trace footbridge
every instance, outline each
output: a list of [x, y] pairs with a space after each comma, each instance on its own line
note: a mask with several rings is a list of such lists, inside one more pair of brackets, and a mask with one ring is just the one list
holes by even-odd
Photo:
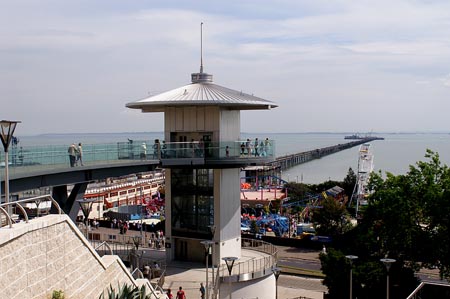
[[[220, 142], [212, 142], [203, 144], [192, 142], [155, 143], [150, 140], [87, 145], [83, 146], [81, 159], [70, 158], [68, 146], [13, 147], [9, 154], [9, 164], [10, 192], [15, 193], [23, 191], [48, 187], [52, 186], [52, 195], [57, 201], [65, 213], [72, 217], [76, 211], [72, 208], [75, 200], [82, 199], [88, 183], [107, 178], [152, 171], [159, 167], [164, 168], [189, 166], [214, 168], [215, 166], [226, 167], [242, 167], [263, 165], [282, 170], [374, 140], [374, 138], [364, 139], [275, 158], [275, 141], [272, 140], [259, 149], [259, 154], [250, 148], [243, 148], [244, 141]], [[1, 174], [1, 189], [4, 193], [4, 176]], [[69, 195], [67, 185], [73, 185]], [[4, 157], [0, 157], [0, 161], [4, 161]], [[4, 164], [0, 168], [4, 168]]]

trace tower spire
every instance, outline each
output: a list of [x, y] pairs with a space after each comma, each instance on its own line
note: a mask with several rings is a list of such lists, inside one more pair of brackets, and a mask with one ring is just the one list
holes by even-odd
[[203, 73], [203, 57], [202, 42], [203, 42], [202, 38], [203, 26], [203, 22], [201, 22], [201, 60], [200, 69], [200, 73]]
[[201, 27], [200, 34], [201, 32], [200, 47], [200, 72], [198, 73], [192, 73], [191, 76], [191, 82], [194, 83], [199, 83], [212, 82], [212, 75], [203, 72], [203, 22], [201, 22]]

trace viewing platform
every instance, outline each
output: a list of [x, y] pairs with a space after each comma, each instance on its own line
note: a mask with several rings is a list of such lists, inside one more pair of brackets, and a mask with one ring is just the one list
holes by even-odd
[[[275, 143], [272, 139], [269, 146], [254, 147], [254, 143], [250, 145], [245, 141], [219, 142], [200, 143], [196, 142], [186, 142], [156, 143], [152, 141], [141, 140], [142, 141], [124, 142], [100, 144], [87, 144], [82, 146], [82, 153], [81, 160], [76, 159], [74, 166], [70, 166], [70, 159], [67, 145], [33, 146], [13, 147], [9, 152], [9, 172], [11, 181], [22, 177], [28, 177], [51, 171], [74, 171], [84, 169], [132, 165], [146, 165], [150, 164], [163, 167], [190, 165], [209, 166], [220, 165], [224, 166], [237, 167], [267, 163], [275, 159]], [[1, 163], [0, 167], [5, 167]]]

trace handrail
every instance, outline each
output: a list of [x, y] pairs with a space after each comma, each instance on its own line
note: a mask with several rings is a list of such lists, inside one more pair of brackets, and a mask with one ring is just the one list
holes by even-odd
[[138, 272], [138, 278], [144, 278], [144, 276], [142, 272], [139, 268], [135, 268], [131, 273], [131, 274], [133, 277], [134, 278], [135, 271], [136, 272]]
[[[271, 269], [276, 265], [277, 261], [277, 248], [273, 244], [260, 240], [242, 238], [241, 240], [242, 244], [241, 247], [250, 250], [261, 252], [267, 254], [267, 256], [265, 256], [245, 261], [235, 263], [232, 270], [231, 276], [253, 273], [266, 270]], [[229, 276], [228, 271], [226, 265], [220, 265], [220, 276], [223, 277]]]
[[[13, 223], [11, 215], [9, 215], [5, 208], [9, 206], [15, 206], [19, 208], [27, 224], [29, 221], [29, 217], [25, 209], [22, 205], [22, 203], [36, 203], [37, 217], [39, 217], [39, 204], [43, 201], [51, 201], [52, 205], [54, 205], [60, 216], [62, 211], [58, 203], [53, 198], [50, 194], [45, 194], [47, 195], [43, 195], [35, 197], [18, 200], [0, 204], [0, 212], [6, 216], [10, 229]], [[3, 226], [0, 220], [0, 228]]]
[[95, 247], [96, 252], [97, 250], [97, 249], [103, 246], [106, 246], [109, 250], [111, 255], [114, 255], [113, 251], [110, 245], [105, 241], [102, 242], [102, 243]]
[[428, 284], [431, 285], [436, 285], [444, 287], [450, 287], [450, 286], [448, 283], [429, 281], [422, 281], [406, 299], [411, 299], [416, 298], [417, 293], [426, 285]]
[[[10, 216], [8, 212], [0, 205], [0, 210], [6, 217], [6, 221], [7, 219], [10, 228], [12, 228], [12, 221]], [[1, 218], [0, 216], [0, 228], [2, 227], [2, 223]]]

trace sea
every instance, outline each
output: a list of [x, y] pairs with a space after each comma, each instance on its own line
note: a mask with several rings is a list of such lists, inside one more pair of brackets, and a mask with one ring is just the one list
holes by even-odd
[[[450, 165], [450, 133], [384, 133], [375, 135], [386, 139], [371, 141], [371, 150], [374, 157], [374, 171], [380, 171], [384, 175], [388, 172], [398, 175], [406, 173], [411, 165], [415, 165], [417, 161], [426, 161], [425, 155], [428, 148], [439, 154], [442, 164]], [[288, 181], [315, 184], [330, 180], [342, 181], [347, 174], [350, 167], [357, 172], [359, 146], [311, 161], [283, 171], [282, 178]], [[241, 140], [257, 138], [261, 140], [268, 138], [275, 141], [275, 153], [276, 157], [344, 143], [351, 141], [343, 139], [347, 133], [241, 133]], [[61, 145], [67, 145], [80, 142], [87, 144], [125, 142], [129, 139], [136, 140], [146, 140], [163, 139], [163, 132], [138, 132], [136, 133], [103, 133], [51, 134], [46, 134], [31, 136], [18, 136], [20, 146]]]

